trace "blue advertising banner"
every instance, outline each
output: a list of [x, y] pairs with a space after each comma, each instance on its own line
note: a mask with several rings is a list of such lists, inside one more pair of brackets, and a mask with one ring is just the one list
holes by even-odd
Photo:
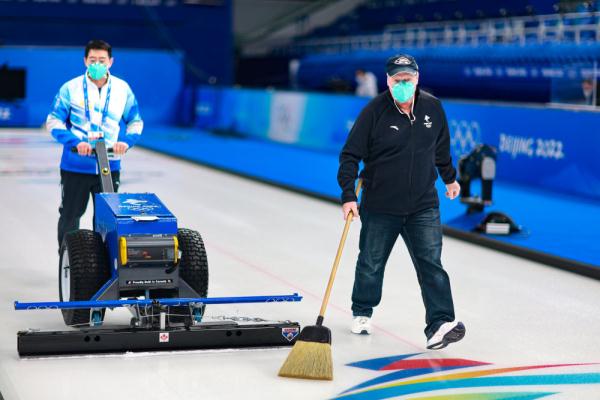
[[200, 89], [197, 95], [196, 114], [196, 126], [203, 129], [216, 130], [223, 130], [259, 138], [266, 138], [268, 130], [271, 100], [270, 92], [262, 90], [240, 90], [229, 88], [217, 88], [208, 86]]
[[26, 124], [27, 120], [27, 109], [19, 102], [4, 102], [0, 101], [0, 126], [6, 126], [11, 127], [22, 126]]
[[216, 130], [224, 130], [248, 136], [320, 150], [338, 152], [344, 142], [357, 116], [369, 99], [349, 96], [295, 92], [227, 88], [202, 87], [197, 94], [196, 117], [196, 126], [203, 129]]
[[[497, 176], [499, 180], [600, 200], [600, 159], [596, 154], [600, 148], [600, 112], [588, 110], [582, 111], [537, 107], [444, 101], [451, 133], [452, 151], [455, 162], [463, 155], [468, 154], [477, 144], [484, 143], [496, 147], [498, 151], [498, 169]], [[223, 88], [200, 88], [198, 95], [198, 103], [196, 109], [196, 124], [200, 128], [229, 130], [247, 136], [328, 152], [339, 152], [356, 118], [369, 99], [354, 96]]]
[[476, 144], [483, 143], [492, 145], [498, 149], [498, 166], [497, 177], [504, 181], [597, 199], [600, 199], [600, 160], [597, 155], [600, 144], [600, 112], [564, 110], [557, 109], [462, 103], [458, 102], [446, 101], [444, 105], [447, 113], [451, 134], [453, 156], [456, 160], [473, 149]]

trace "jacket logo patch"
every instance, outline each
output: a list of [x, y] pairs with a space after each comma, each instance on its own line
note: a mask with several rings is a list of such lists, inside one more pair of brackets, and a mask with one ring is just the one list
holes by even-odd
[[396, 129], [394, 130], [399, 131], [399, 128], [397, 126], [393, 125], [390, 126], [391, 129]]
[[425, 115], [425, 120], [424, 124], [426, 127], [427, 128], [431, 128], [432, 126], [432, 122], [430, 121], [430, 117], [427, 115]]

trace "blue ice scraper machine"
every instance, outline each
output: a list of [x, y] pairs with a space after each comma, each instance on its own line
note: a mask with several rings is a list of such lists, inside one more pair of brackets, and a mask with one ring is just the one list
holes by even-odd
[[[66, 325], [76, 329], [48, 332], [31, 330], [18, 332], [18, 351], [21, 356], [33, 356], [113, 352], [252, 347], [285, 346], [293, 344], [300, 328], [298, 323], [287, 321], [275, 322], [246, 318], [224, 319], [210, 322], [203, 321], [205, 307], [210, 304], [251, 303], [290, 301], [300, 301], [298, 294], [286, 295], [207, 298], [208, 282], [208, 261], [202, 238], [197, 231], [178, 228], [177, 219], [162, 203], [156, 195], [151, 193], [114, 193], [105, 141], [99, 140], [96, 144], [95, 151], [100, 173], [102, 193], [95, 195], [95, 231], [81, 229], [67, 234], [61, 246], [59, 268], [59, 282], [60, 302], [25, 303], [15, 302], [15, 310], [60, 309]], [[102, 327], [106, 309], [125, 307], [133, 314], [129, 326]]]

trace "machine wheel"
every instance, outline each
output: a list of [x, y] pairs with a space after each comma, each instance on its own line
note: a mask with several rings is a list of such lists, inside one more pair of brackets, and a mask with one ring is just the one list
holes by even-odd
[[[178, 237], [179, 247], [182, 253], [181, 261], [179, 265], [180, 277], [196, 291], [202, 297], [206, 297], [208, 290], [208, 265], [207, 256], [202, 238], [198, 232], [184, 228], [178, 230]], [[169, 317], [169, 322], [184, 322], [185, 318], [183, 315], [189, 316], [189, 307], [171, 307], [169, 312], [173, 314], [179, 314]]]
[[[61, 247], [59, 267], [59, 289], [60, 301], [83, 301], [90, 300], [95, 293], [110, 279], [110, 273], [105, 248], [100, 235], [96, 232], [89, 230], [78, 230], [66, 234]], [[61, 309], [66, 325], [85, 325], [90, 323], [90, 309]], [[101, 310], [101, 320], [103, 320], [105, 309]]]

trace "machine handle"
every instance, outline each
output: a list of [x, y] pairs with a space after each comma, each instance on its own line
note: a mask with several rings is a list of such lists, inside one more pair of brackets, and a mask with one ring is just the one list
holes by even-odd
[[[108, 154], [114, 154], [113, 148], [108, 148], [106, 149]], [[73, 153], [77, 153], [77, 147], [71, 147], [70, 151]], [[96, 150], [94, 149], [92, 149], [92, 155], [96, 156]]]
[[[101, 193], [113, 193], [115, 192], [111, 176], [110, 163], [109, 165], [108, 155], [113, 149], [106, 149], [106, 142], [103, 140], [98, 140], [96, 143], [96, 148], [92, 150], [92, 155], [96, 156], [96, 160], [98, 165], [98, 171], [100, 172], [101, 184]], [[77, 152], [76, 147], [72, 147], [71, 150], [73, 152]]]

